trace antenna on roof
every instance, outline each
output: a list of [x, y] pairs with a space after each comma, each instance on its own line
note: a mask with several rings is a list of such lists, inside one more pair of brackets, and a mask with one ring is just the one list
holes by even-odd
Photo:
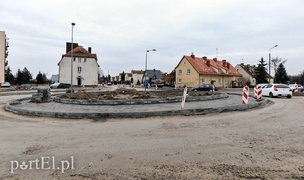
[[216, 48], [216, 58], [218, 58], [218, 48]]

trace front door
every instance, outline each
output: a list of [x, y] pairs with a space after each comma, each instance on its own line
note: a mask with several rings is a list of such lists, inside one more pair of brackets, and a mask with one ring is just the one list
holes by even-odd
[[77, 79], [77, 85], [80, 86], [82, 85], [82, 79], [83, 78], [79, 77]]

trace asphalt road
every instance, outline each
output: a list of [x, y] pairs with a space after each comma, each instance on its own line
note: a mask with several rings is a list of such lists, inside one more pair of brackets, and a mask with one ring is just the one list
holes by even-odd
[[[49, 118], [21, 116], [6, 112], [1, 107], [0, 124], [0, 179], [150, 179], [255, 179], [304, 179], [304, 127], [303, 116], [304, 98], [300, 96], [289, 98], [273, 98], [274, 103], [260, 108], [244, 111], [231, 112], [196, 116], [157, 117], [133, 119], [112, 119], [105, 122], [97, 122], [90, 120], [61, 120]], [[10, 99], [23, 97], [21, 96], [0, 96], [0, 102], [1, 106]], [[32, 168], [21, 169], [22, 161], [26, 164], [32, 160]], [[69, 167], [62, 173], [61, 162], [70, 162]], [[41, 169], [41, 157], [45, 157], [44, 161], [50, 159]], [[34, 163], [36, 159], [40, 160], [37, 167]], [[56, 157], [54, 168], [50, 165]]]

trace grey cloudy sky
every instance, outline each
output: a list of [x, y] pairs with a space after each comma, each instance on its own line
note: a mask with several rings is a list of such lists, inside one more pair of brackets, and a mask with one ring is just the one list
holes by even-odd
[[243, 62], [247, 64], [257, 64], [262, 57], [268, 62], [269, 49], [277, 43], [278, 47], [271, 50], [272, 57], [287, 59], [285, 66], [289, 75], [296, 75], [304, 70], [303, 56], [304, 52], [304, 0], [155, 0], [151, 1], [143, 0], [43, 0], [38, 1], [34, 0], [0, 0], [0, 30], [6, 31], [10, 43], [8, 60], [13, 73], [26, 67], [33, 73], [35, 78], [39, 70], [49, 76], [58, 73], [58, 63], [65, 52], [65, 43], [71, 40], [71, 22], [75, 22], [74, 33], [74, 41], [86, 48], [92, 46], [92, 52], [97, 54], [99, 64], [105, 74], [109, 73], [113, 76], [123, 71], [129, 72], [133, 69], [145, 69], [146, 50], [154, 48], [158, 51], [148, 53], [148, 69], [159, 69], [164, 72], [170, 73], [178, 63], [183, 55], [190, 55], [192, 51], [197, 56], [206, 56], [212, 58], [216, 56], [216, 51], [218, 47], [218, 59], [225, 59], [233, 65]]

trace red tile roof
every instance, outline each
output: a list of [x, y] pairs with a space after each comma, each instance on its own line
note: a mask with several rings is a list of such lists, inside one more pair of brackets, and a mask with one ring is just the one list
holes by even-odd
[[[184, 55], [183, 59], [185, 58], [200, 75], [217, 75], [236, 76], [242, 76], [230, 63], [225, 60], [217, 60], [216, 58], [212, 59], [207, 59], [207, 57], [195, 57], [194, 55], [188, 56]], [[210, 63], [209, 65], [207, 64]], [[226, 72], [227, 69], [227, 74]]]
[[[94, 54], [91, 53], [81, 46], [79, 46], [73, 49], [73, 57], [78, 57], [91, 58], [95, 58], [97, 61], [97, 56], [98, 55]], [[71, 57], [71, 51], [67, 52], [67, 53], [62, 55], [62, 59], [64, 57]]]

